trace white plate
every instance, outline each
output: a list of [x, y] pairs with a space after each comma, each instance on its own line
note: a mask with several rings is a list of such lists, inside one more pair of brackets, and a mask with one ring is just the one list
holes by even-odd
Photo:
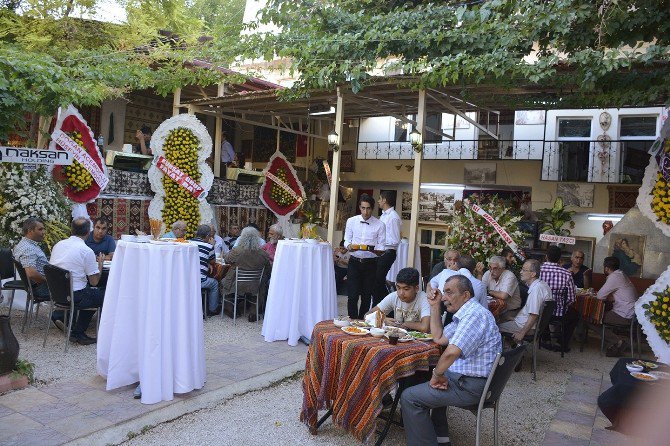
[[670, 379], [670, 373], [662, 371], [655, 371], [653, 372], [649, 372], [649, 374], [660, 379]]
[[659, 379], [659, 378], [648, 373], [636, 372], [632, 372], [631, 375], [632, 376], [637, 379], [641, 381], [647, 381], [645, 382], [655, 381]]
[[338, 326], [339, 327], [345, 327], [350, 325], [350, 322], [347, 320], [334, 319], [333, 321], [334, 325]]
[[345, 329], [350, 327], [341, 327], [342, 331], [350, 335], [359, 336], [364, 336], [369, 334], [369, 332], [359, 327], [355, 327], [357, 328], [364, 331], [364, 333], [350, 333]]

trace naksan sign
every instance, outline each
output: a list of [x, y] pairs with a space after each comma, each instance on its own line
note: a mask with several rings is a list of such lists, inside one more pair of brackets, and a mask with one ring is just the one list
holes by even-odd
[[541, 241], [553, 243], [558, 243], [570, 245], [574, 245], [576, 243], [576, 239], [572, 237], [559, 236], [552, 234], [543, 233], [539, 235], [539, 240]]
[[10, 147], [0, 146], [0, 162], [9, 162], [25, 164], [58, 165], [71, 165], [73, 158], [70, 153], [63, 151], [45, 150], [21, 147]]

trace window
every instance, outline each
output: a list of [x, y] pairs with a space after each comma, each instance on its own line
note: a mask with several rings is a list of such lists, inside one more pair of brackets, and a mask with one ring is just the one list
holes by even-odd
[[590, 138], [591, 134], [591, 119], [559, 119], [558, 124], [558, 138]]
[[591, 136], [591, 119], [582, 119], [570, 118], [570, 119], [558, 119], [558, 133], [560, 157], [559, 179], [563, 181], [588, 181], [590, 144], [589, 140]]
[[622, 183], [641, 184], [644, 175], [644, 171], [649, 162], [650, 156], [648, 152], [656, 137], [657, 120], [657, 116], [627, 116], [620, 119], [621, 158], [620, 177]]

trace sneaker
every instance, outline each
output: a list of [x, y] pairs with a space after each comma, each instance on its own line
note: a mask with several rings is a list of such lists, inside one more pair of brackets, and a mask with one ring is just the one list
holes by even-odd
[[134, 391], [133, 394], [133, 398], [136, 399], [140, 399], [142, 395], [141, 391], [141, 387], [138, 383], [138, 385]]
[[62, 332], [65, 333], [67, 332], [67, 327], [65, 326], [63, 321], [59, 319], [54, 319], [56, 320], [53, 320], [54, 325]]

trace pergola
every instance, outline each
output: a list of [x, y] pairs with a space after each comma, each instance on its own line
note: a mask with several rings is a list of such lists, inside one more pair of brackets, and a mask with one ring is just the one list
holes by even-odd
[[[337, 141], [334, 148], [327, 237], [330, 244], [334, 243], [336, 212], [339, 184], [342, 134], [345, 120], [390, 116], [410, 125], [423, 136], [427, 131], [448, 139], [454, 139], [454, 134], [426, 126], [426, 115], [434, 113], [449, 113], [460, 117], [494, 139], [498, 139], [497, 132], [501, 110], [510, 109], [509, 104], [523, 100], [525, 109], [546, 109], [543, 101], [558, 92], [551, 88], [532, 86], [520, 86], [509, 88], [486, 84], [435, 88], [416, 88], [415, 78], [404, 76], [374, 78], [370, 83], [358, 92], [353, 92], [349, 86], [339, 86], [334, 90], [311, 91], [309, 96], [284, 100], [280, 90], [270, 90], [245, 92], [180, 102], [179, 96], [175, 95], [175, 107], [186, 107], [189, 113], [200, 113], [216, 117], [218, 122], [223, 119], [305, 136], [318, 140], [327, 140], [328, 131], [334, 131], [337, 135]], [[416, 245], [418, 226], [418, 200], [421, 181], [422, 146], [421, 141], [414, 146], [414, 160], [411, 215], [409, 243], [411, 247]], [[480, 119], [470, 119], [467, 112], [479, 112]], [[215, 147], [215, 160], [220, 157], [220, 140]], [[415, 251], [409, 250], [408, 264], [413, 264]], [[533, 103], [527, 99], [534, 97], [538, 99]], [[492, 125], [496, 125], [496, 131], [489, 130]]]

